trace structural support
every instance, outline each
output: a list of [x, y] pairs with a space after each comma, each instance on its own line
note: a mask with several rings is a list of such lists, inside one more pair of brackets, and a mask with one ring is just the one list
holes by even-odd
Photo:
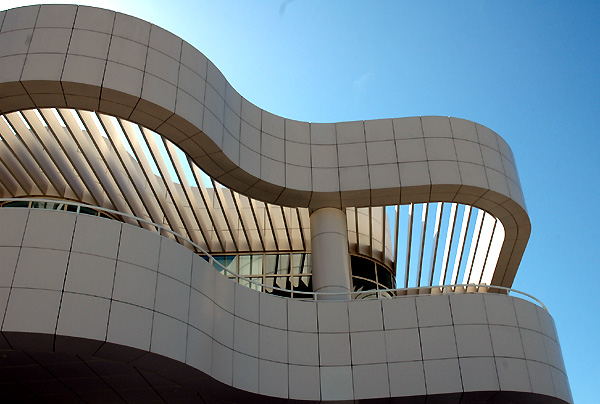
[[311, 213], [310, 217], [312, 264], [313, 292], [342, 293], [338, 295], [320, 296], [320, 300], [346, 300], [350, 298], [351, 285], [350, 280], [350, 269], [348, 247], [347, 224], [345, 211], [335, 208], [321, 208]]

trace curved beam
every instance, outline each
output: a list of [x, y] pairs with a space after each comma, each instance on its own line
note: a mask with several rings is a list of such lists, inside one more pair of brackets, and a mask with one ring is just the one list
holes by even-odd
[[402, 203], [445, 202], [465, 203], [485, 210], [501, 220], [507, 231], [493, 284], [511, 285], [530, 233], [530, 225], [513, 155], [507, 143], [490, 129], [470, 121], [446, 117], [417, 117], [334, 123], [307, 123], [276, 116], [253, 105], [237, 93], [211, 61], [185, 41], [157, 26], [127, 15], [93, 7], [69, 5], [37, 5], [0, 12], [0, 112], [5, 113], [29, 108], [66, 107], [92, 110], [127, 119], [156, 131], [178, 145], [198, 166], [227, 187], [254, 198], [281, 205], [313, 208], [355, 206], [373, 206]]

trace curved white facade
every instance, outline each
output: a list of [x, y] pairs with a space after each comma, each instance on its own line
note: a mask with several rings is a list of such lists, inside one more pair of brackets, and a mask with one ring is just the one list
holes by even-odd
[[66, 107], [92, 110], [123, 118], [153, 130], [175, 143], [202, 169], [228, 187], [253, 198], [286, 206], [326, 207], [375, 206], [396, 203], [443, 201], [469, 204], [487, 211], [502, 221], [506, 234], [493, 283], [508, 286], [512, 283], [530, 233], [530, 225], [512, 151], [504, 140], [488, 128], [466, 120], [444, 117], [419, 117], [322, 124], [295, 121], [276, 116], [253, 105], [235, 91], [220, 72], [204, 55], [180, 38], [150, 23], [120, 13], [82, 6], [41, 5], [14, 9], [1, 13], [0, 40], [3, 44], [0, 53], [0, 112], [5, 113], [29, 108]]
[[[0, 371], [0, 397], [15, 400], [106, 402], [344, 402], [573, 403], [553, 320], [543, 307], [478, 285], [511, 286], [531, 231], [513, 154], [504, 140], [491, 130], [473, 122], [450, 117], [417, 117], [323, 124], [294, 121], [263, 111], [240, 96], [207, 58], [182, 39], [150, 23], [119, 13], [85, 6], [43, 5], [0, 11], [0, 197], [67, 199], [114, 210], [123, 222], [78, 213], [15, 207], [15, 201], [0, 208]], [[316, 289], [346, 292], [338, 301], [289, 299], [254, 290], [223, 276], [209, 264], [207, 251], [227, 254], [311, 251]], [[427, 291], [408, 289], [371, 294], [348, 294], [348, 251], [372, 258], [372, 272], [397, 263], [399, 210], [401, 205], [410, 203], [405, 288], [408, 284], [411, 251], [418, 251], [417, 285]], [[474, 288], [437, 287], [433, 280], [444, 203], [452, 204], [447, 234], [453, 234], [459, 204], [466, 205], [459, 241], [448, 236], [440, 285], [445, 283], [450, 254], [463, 254], [472, 206], [479, 209], [465, 279]], [[421, 285], [429, 203], [438, 203], [428, 284]], [[413, 204], [423, 203], [420, 246], [412, 247]], [[177, 166], [175, 144], [186, 154], [197, 188], [185, 182], [184, 169]], [[386, 205], [396, 205], [396, 232], [390, 237]], [[170, 161], [180, 182], [167, 181], [165, 160]], [[199, 168], [212, 177], [213, 191], [204, 187]], [[264, 203], [263, 225], [258, 222], [256, 200]], [[163, 235], [144, 219], [164, 224]], [[458, 284], [460, 258], [451, 283]], [[229, 186], [227, 196], [213, 181]]]
[[[529, 302], [500, 294], [463, 294], [346, 301], [307, 301], [270, 296], [229, 281], [195, 253], [168, 239], [138, 227], [88, 215], [35, 209], [0, 208], [0, 226], [14, 230], [0, 235], [0, 312], [4, 313], [2, 328], [7, 352], [53, 352], [80, 356], [69, 362], [93, 362], [102, 358], [105, 372], [118, 375], [125, 363], [136, 373], [149, 372], [168, 379], [173, 385], [213, 402], [236, 400], [240, 402], [263, 402], [268, 397], [315, 401], [405, 398], [451, 402], [532, 402], [555, 403], [572, 402], [554, 323], [547, 311]], [[66, 384], [94, 385], [102, 391], [126, 396], [132, 388], [95, 374], [84, 378], [64, 376]], [[164, 390], [159, 379], [145, 389]], [[32, 372], [22, 377], [35, 380], [37, 373]], [[5, 361], [2, 371], [12, 371]], [[35, 366], [49, 366], [41, 360]], [[70, 391], [64, 399], [77, 395]], [[51, 238], [45, 229], [53, 229]]]

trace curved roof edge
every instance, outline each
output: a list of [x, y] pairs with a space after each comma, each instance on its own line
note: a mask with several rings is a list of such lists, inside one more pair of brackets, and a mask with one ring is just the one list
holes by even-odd
[[32, 108], [65, 107], [93, 110], [123, 118], [152, 129], [178, 145], [205, 171], [227, 187], [253, 198], [280, 205], [316, 208], [328, 206], [373, 206], [414, 202], [458, 202], [484, 209], [502, 221], [506, 235], [492, 284], [511, 286], [530, 233], [530, 225], [513, 155], [507, 143], [490, 129], [471, 121], [446, 117], [416, 117], [335, 123], [307, 123], [283, 118], [260, 109], [243, 98], [227, 81], [210, 60], [184, 40], [157, 26], [131, 16], [93, 7], [70, 5], [36, 5], [0, 12], [0, 113]]

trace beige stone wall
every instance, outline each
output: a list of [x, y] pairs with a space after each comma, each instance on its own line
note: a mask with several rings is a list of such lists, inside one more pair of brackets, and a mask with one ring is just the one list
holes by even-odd
[[[558, 339], [552, 318], [544, 309], [529, 302], [504, 295], [474, 294], [401, 297], [394, 299], [335, 302], [293, 300], [260, 293], [232, 282], [184, 247], [153, 232], [115, 221], [67, 212], [6, 208], [0, 210], [0, 228], [12, 230], [0, 232], [0, 311], [3, 315], [1, 348], [15, 350], [69, 352], [112, 359], [157, 372], [167, 372], [169, 377], [190, 388], [192, 381], [184, 378], [185, 369], [199, 371], [206, 377], [203, 386], [225, 394], [242, 391], [261, 395], [302, 400], [348, 400], [411, 396], [496, 395], [496, 399], [537, 400], [542, 394], [552, 403], [572, 402]], [[179, 363], [184, 369], [174, 372], [172, 363]]]

